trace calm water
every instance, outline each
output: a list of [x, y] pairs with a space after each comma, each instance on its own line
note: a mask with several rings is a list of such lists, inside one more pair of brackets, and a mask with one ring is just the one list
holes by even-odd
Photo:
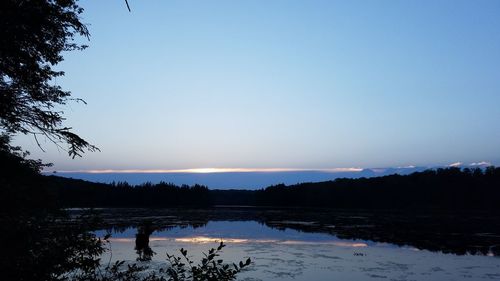
[[[393, 244], [354, 239], [341, 239], [332, 234], [302, 231], [288, 228], [271, 228], [265, 224], [250, 220], [244, 221], [232, 220], [209, 221], [197, 226], [169, 224], [167, 228], [153, 230], [149, 238], [149, 249], [136, 250], [136, 236], [138, 232], [144, 232], [144, 226], [114, 228], [110, 230], [97, 231], [102, 236], [111, 230], [112, 236], [110, 245], [111, 253], [103, 257], [103, 261], [114, 260], [136, 261], [140, 254], [152, 260], [141, 262], [153, 268], [157, 268], [166, 266], [165, 252], [179, 254], [178, 249], [184, 248], [197, 260], [201, 254], [216, 246], [221, 238], [227, 246], [224, 250], [222, 257], [227, 262], [238, 261], [250, 257], [253, 262], [248, 271], [239, 274], [239, 280], [308, 280], [428, 280], [500, 280], [500, 257], [489, 255], [458, 255], [417, 249], [411, 246], [397, 246]], [[311, 222], [289, 222], [287, 223], [306, 226]]]

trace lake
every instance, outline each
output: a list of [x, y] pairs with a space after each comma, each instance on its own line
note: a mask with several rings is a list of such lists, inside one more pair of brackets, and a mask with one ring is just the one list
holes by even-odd
[[[498, 217], [477, 214], [466, 216], [421, 213], [417, 214], [382, 212], [280, 209], [232, 208], [214, 208], [210, 209], [160, 209], [156, 210], [136, 209], [110, 209], [102, 210], [105, 228], [96, 232], [100, 237], [111, 232], [110, 245], [111, 252], [103, 256], [103, 261], [116, 260], [136, 261], [140, 257], [141, 263], [154, 268], [166, 267], [166, 253], [179, 255], [179, 248], [184, 248], [197, 260], [211, 248], [216, 247], [221, 239], [226, 244], [222, 256], [225, 262], [234, 262], [251, 257], [252, 263], [248, 270], [238, 275], [238, 280], [401, 280], [500, 280], [499, 240]], [[137, 233], [150, 232], [149, 247], [136, 249]]]

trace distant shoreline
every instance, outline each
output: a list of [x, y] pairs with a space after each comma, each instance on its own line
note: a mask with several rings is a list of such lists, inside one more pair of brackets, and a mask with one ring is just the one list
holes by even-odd
[[254, 190], [277, 184], [284, 184], [288, 185], [307, 182], [320, 182], [332, 180], [339, 178], [349, 178], [372, 177], [383, 176], [391, 174], [401, 174], [403, 175], [428, 169], [424, 167], [413, 167], [409, 168], [365, 169], [358, 171], [333, 172], [318, 170], [292, 171], [266, 172], [228, 172], [206, 173], [188, 173], [184, 172], [180, 173], [122, 173], [118, 172], [106, 173], [66, 172], [57, 173], [51, 172], [43, 172], [44, 175], [54, 175], [69, 178], [85, 180], [98, 183], [126, 182], [135, 185], [142, 184], [148, 182], [155, 184], [163, 181], [177, 185], [192, 185], [199, 184], [207, 186], [211, 189], [245, 189]]

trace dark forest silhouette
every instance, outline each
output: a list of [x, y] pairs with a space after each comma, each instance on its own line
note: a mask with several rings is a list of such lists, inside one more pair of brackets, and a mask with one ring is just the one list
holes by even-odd
[[344, 178], [318, 183], [304, 183], [287, 186], [282, 184], [272, 186], [259, 190], [210, 190], [205, 186], [200, 185], [188, 186], [179, 186], [163, 182], [157, 184], [147, 183], [133, 186], [125, 182], [121, 182], [109, 184], [97, 183], [54, 176], [43, 177], [47, 187], [47, 194], [53, 194], [59, 205], [66, 207], [170, 207], [181, 206], [202, 207], [224, 205], [276, 206], [287, 207], [316, 207], [358, 209], [397, 209], [488, 210], [500, 210], [497, 200], [500, 195], [500, 168], [489, 167], [484, 169], [445, 168], [414, 173], [409, 175], [392, 175], [380, 177], [352, 179]]

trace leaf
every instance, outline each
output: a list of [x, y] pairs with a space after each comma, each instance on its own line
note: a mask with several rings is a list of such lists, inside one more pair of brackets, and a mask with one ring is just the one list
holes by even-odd
[[186, 250], [183, 248], [181, 248], [180, 251], [183, 256], [187, 256], [187, 250]]

